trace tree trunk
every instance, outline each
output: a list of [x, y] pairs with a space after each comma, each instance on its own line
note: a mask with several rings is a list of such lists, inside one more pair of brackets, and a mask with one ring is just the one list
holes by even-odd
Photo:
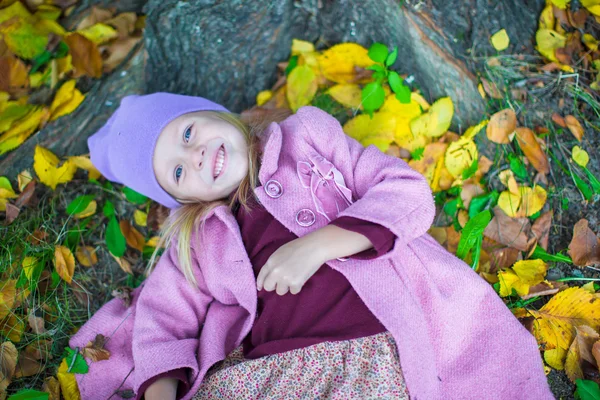
[[489, 35], [502, 28], [507, 29], [512, 42], [508, 52], [530, 52], [539, 13], [545, 0], [466, 0], [459, 2], [441, 0], [411, 1], [375, 0], [279, 0], [275, 1], [205, 0], [186, 2], [179, 0], [132, 0], [111, 3], [105, 0], [88, 0], [78, 7], [66, 23], [71, 29], [79, 14], [94, 3], [103, 6], [114, 5], [120, 11], [143, 11], [147, 14], [144, 46], [132, 54], [123, 66], [96, 82], [80, 82], [79, 86], [91, 87], [85, 100], [75, 112], [50, 124], [13, 152], [0, 157], [0, 174], [14, 179], [17, 173], [32, 164], [34, 146], [39, 144], [62, 156], [88, 153], [86, 139], [101, 127], [125, 95], [166, 91], [207, 97], [238, 113], [254, 105], [257, 93], [275, 84], [278, 63], [289, 59], [292, 39], [296, 38], [315, 42], [318, 50], [343, 42], [357, 42], [368, 48], [375, 41], [398, 47], [400, 56], [393, 67], [397, 71], [414, 76], [416, 87], [420, 88], [428, 100], [450, 95], [456, 108], [453, 128], [459, 132], [481, 119], [485, 111], [485, 105], [477, 90], [476, 61], [473, 57], [494, 53], [489, 41]]

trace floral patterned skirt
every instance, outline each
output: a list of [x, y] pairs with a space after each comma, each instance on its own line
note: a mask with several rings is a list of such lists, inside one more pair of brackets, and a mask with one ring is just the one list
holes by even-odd
[[231, 352], [226, 359], [214, 365], [208, 370], [200, 387], [193, 400], [219, 399], [385, 399], [409, 400], [409, 396], [401, 369], [396, 344], [391, 333], [386, 331], [375, 335], [343, 341], [325, 342], [298, 349], [250, 360], [244, 359], [242, 345]]

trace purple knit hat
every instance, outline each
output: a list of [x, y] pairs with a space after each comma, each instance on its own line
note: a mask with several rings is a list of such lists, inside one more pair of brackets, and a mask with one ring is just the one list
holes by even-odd
[[132, 95], [124, 97], [118, 107], [103, 127], [97, 132], [88, 138], [88, 143], [91, 161], [101, 174], [111, 181], [123, 184], [161, 204], [169, 208], [175, 208], [181, 205], [159, 185], [153, 170], [153, 155], [156, 142], [163, 128], [171, 121], [181, 115], [192, 112], [201, 111], [216, 111], [231, 112], [225, 108], [207, 99], [200, 97], [160, 92], [146, 95]]

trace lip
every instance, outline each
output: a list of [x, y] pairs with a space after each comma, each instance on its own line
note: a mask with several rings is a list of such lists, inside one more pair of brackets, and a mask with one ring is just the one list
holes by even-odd
[[[213, 166], [212, 172], [213, 180], [215, 180], [219, 178], [223, 173], [225, 169], [227, 162], [227, 155], [224, 143], [222, 143], [216, 150], [214, 155], [212, 164]], [[222, 168], [220, 173], [219, 176], [215, 177], [214, 176], [216, 168], [216, 163], [219, 151], [223, 146], [224, 154], [224, 159]]]

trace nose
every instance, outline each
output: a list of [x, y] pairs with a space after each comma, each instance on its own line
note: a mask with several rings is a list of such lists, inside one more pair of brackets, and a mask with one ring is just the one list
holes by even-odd
[[192, 155], [192, 159], [193, 165], [195, 168], [202, 169], [203, 165], [207, 163], [208, 161], [206, 155], [207, 157], [207, 151], [206, 146], [202, 145], [195, 149]]

